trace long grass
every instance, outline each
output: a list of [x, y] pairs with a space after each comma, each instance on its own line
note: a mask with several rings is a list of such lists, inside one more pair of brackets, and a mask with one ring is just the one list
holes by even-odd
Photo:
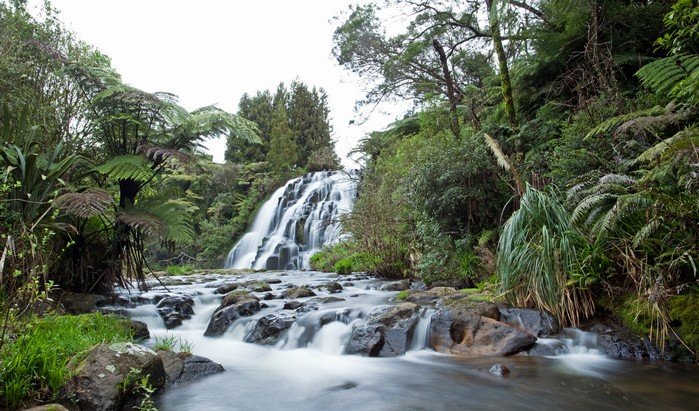
[[18, 337], [4, 346], [0, 356], [0, 404], [9, 409], [19, 408], [27, 398], [40, 401], [51, 399], [70, 375], [67, 365], [71, 359], [84, 353], [96, 344], [131, 341], [132, 333], [127, 320], [114, 316], [96, 313], [74, 316], [48, 316], [44, 318], [31, 320], [27, 324], [18, 325]]
[[522, 198], [520, 207], [505, 224], [498, 244], [497, 273], [501, 280], [501, 286], [510, 301], [520, 306], [535, 307], [549, 311], [565, 324], [577, 325], [581, 318], [588, 317], [594, 313], [594, 305], [591, 294], [587, 287], [594, 282], [594, 273], [586, 269], [583, 255], [591, 247], [581, 232], [571, 225], [570, 217], [566, 210], [552, 195], [527, 187], [525, 194]]

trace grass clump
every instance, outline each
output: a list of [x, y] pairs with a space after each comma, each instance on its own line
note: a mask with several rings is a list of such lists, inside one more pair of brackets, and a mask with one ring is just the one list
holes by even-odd
[[672, 297], [669, 300], [669, 312], [673, 322], [677, 324], [677, 331], [682, 341], [693, 353], [696, 359], [699, 355], [699, 288], [696, 288], [689, 293]]
[[357, 251], [357, 245], [351, 241], [344, 241], [325, 248], [311, 256], [310, 261], [311, 268], [316, 271], [333, 272], [340, 274], [349, 274], [353, 271], [373, 271], [377, 265], [377, 259], [366, 252]]
[[406, 290], [402, 291], [400, 291], [396, 296], [396, 300], [399, 301], [406, 301], [410, 294], [410, 291]]
[[166, 351], [175, 351], [179, 346], [179, 352], [192, 353], [194, 344], [181, 337], [177, 337], [170, 334], [160, 336], [155, 336], [155, 343], [153, 349], [157, 351], [161, 350]]
[[184, 264], [182, 265], [170, 265], [165, 268], [165, 272], [167, 276], [178, 276], [193, 274], [196, 270], [194, 266], [190, 264]]
[[97, 313], [72, 316], [63, 316], [53, 315], [38, 319], [33, 319], [18, 326], [18, 337], [5, 343], [0, 354], [0, 403], [10, 409], [18, 408], [27, 397], [41, 401], [51, 399], [70, 376], [67, 365], [72, 358], [84, 353], [96, 344], [132, 341], [132, 331], [129, 325], [129, 321], [119, 317]]

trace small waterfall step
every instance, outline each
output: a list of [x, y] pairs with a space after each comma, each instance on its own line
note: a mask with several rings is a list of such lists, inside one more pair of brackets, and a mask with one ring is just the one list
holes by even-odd
[[274, 270], [283, 269], [308, 269], [310, 256], [324, 246], [337, 242], [341, 238], [340, 215], [350, 212], [357, 192], [356, 182], [357, 172], [333, 171], [321, 171], [305, 175], [291, 180], [274, 192], [268, 201], [263, 204], [255, 218], [251, 228], [230, 251], [225, 264], [226, 268], [247, 269], [245, 268]]

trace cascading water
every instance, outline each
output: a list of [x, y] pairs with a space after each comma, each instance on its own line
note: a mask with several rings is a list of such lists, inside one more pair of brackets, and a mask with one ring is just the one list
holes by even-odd
[[256, 216], [250, 231], [243, 236], [230, 252], [225, 263], [226, 268], [281, 269], [309, 269], [309, 256], [323, 246], [337, 241], [341, 235], [339, 216], [350, 211], [356, 194], [355, 172], [332, 171], [311, 173], [291, 180], [275, 191], [269, 200], [265, 202]]

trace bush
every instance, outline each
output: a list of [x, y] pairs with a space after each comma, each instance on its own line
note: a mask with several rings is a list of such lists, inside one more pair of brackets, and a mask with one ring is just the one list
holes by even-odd
[[336, 263], [334, 266], [334, 270], [337, 274], [342, 275], [348, 275], [352, 273], [352, 261], [348, 258], [344, 258]]
[[182, 265], [170, 265], [165, 268], [165, 272], [167, 276], [178, 276], [190, 274], [195, 270], [194, 266], [190, 264], [186, 264]]
[[348, 274], [354, 271], [373, 271], [376, 266], [376, 257], [372, 256], [367, 253], [357, 251], [358, 245], [350, 240], [337, 243], [331, 246], [326, 246], [320, 251], [312, 255], [310, 259], [310, 265], [313, 270], [328, 272], [338, 272], [339, 269], [349, 269]]
[[40, 319], [34, 319], [25, 324], [20, 325], [19, 336], [16, 340], [7, 342], [0, 353], [2, 368], [0, 372], [0, 397], [4, 406], [11, 409], [19, 407], [24, 399], [31, 396], [33, 399], [46, 400], [54, 396], [69, 376], [67, 364], [73, 358], [84, 353], [96, 344], [132, 341], [132, 332], [128, 320], [114, 316], [95, 313], [75, 316], [50, 316]]

